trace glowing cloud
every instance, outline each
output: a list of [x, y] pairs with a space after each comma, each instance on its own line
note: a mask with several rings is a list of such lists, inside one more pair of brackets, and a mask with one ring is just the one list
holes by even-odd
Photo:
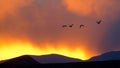
[[15, 14], [15, 11], [17, 11], [17, 8], [24, 7], [28, 5], [29, 4], [31, 4], [29, 2], [31, 1], [25, 0], [0, 0], [0, 10], [1, 8], [0, 15], [0, 19], [3, 18], [8, 14]]
[[92, 13], [93, 9], [94, 0], [88, 0], [90, 1], [86, 0], [62, 0], [65, 2], [65, 6], [66, 5], [68, 10], [74, 13], [76, 13], [82, 15], [90, 15], [88, 14]]
[[[116, 15], [116, 12], [118, 13], [120, 8], [115, 8], [119, 5], [119, 1], [117, 0], [99, 0], [101, 1], [95, 0], [63, 0], [65, 6], [66, 6], [69, 11], [79, 15], [85, 16], [92, 15], [90, 14], [95, 15], [96, 15], [100, 17], [103, 17], [107, 15], [108, 18], [112, 13], [112, 15]], [[114, 12], [115, 14], [113, 14]]]

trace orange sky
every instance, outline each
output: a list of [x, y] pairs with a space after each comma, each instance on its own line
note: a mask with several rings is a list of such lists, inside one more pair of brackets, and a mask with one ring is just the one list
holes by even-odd
[[[114, 22], [118, 17], [119, 11], [120, 11], [118, 6], [120, 1], [114, 0], [99, 0], [101, 1], [95, 0], [49, 0], [51, 1], [45, 0], [19, 0], [21, 1], [15, 0], [1, 0], [0, 3], [0, 9], [1, 7], [0, 16], [0, 60], [8, 59], [22, 55], [29, 54], [35, 55], [52, 54], [50, 53], [60, 54], [71, 57], [85, 60], [90, 58], [91, 57], [102, 53], [106, 51], [102, 51], [102, 47], [101, 42], [107, 33], [109, 29]], [[60, 27], [64, 24], [72, 24], [74, 23], [75, 24], [73, 28], [64, 28]], [[99, 18], [103, 20], [104, 24], [98, 25], [95, 23]], [[80, 24], [85, 24], [85, 27], [81, 29], [79, 27]], [[115, 48], [110, 50], [119, 50], [119, 47], [118, 49]]]

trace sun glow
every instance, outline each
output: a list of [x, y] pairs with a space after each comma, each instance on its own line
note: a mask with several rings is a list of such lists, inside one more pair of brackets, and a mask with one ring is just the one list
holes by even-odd
[[43, 47], [36, 47], [29, 43], [13, 42], [15, 43], [4, 44], [0, 44], [2, 45], [0, 49], [0, 60], [10, 59], [16, 57], [23, 55], [39, 55], [54, 54], [58, 54], [74, 58], [76, 58], [84, 60], [88, 59], [89, 57], [85, 51], [85, 50], [81, 48], [77, 48], [72, 50], [72, 48], [70, 48], [63, 44], [59, 44], [58, 47], [55, 47], [50, 44], [44, 44], [45, 47], [41, 46]]

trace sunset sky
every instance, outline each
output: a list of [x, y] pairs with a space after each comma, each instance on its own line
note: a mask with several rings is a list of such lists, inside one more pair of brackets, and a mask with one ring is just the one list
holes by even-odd
[[[30, 55], [34, 55], [55, 54], [59, 54], [70, 57], [77, 58], [85, 60], [97, 55], [101, 54], [105, 52], [116, 50], [120, 50], [120, 1], [118, 0], [0, 0], [0, 60], [3, 60], [13, 58], [19, 56], [28, 54]], [[64, 24], [68, 25], [73, 24], [75, 25], [71, 28], [67, 27], [66, 28], [62, 28], [62, 24], [63, 26]], [[98, 20], [102, 20], [102, 22], [100, 25], [96, 24], [97, 19]], [[79, 28], [80, 23], [85, 25], [85, 27], [81, 28]]]

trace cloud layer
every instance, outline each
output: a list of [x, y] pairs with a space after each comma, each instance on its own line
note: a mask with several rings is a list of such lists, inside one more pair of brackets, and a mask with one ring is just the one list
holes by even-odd
[[[1, 42], [8, 43], [13, 42], [19, 40], [17, 41], [25, 42], [29, 42], [34, 45], [32, 46], [34, 47], [41, 48], [45, 48], [46, 46], [44, 45], [49, 44], [50, 44], [50, 46], [56, 49], [59, 49], [59, 47], [63, 47], [62, 45], [60, 46], [60, 44], [65, 44], [64, 46], [69, 48], [70, 50], [75, 51], [76, 48], [85, 50], [85, 52], [91, 56], [94, 55], [110, 50], [119, 50], [119, 25], [119, 14], [120, 10], [119, 5], [120, 1], [116, 0], [99, 0], [101, 1], [95, 0], [19, 0], [21, 1], [15, 0], [1, 0], [0, 5], [1, 10], [0, 13], [0, 34], [1, 40], [0, 38], [1, 44], [4, 44]], [[60, 27], [64, 24], [68, 24], [67, 25], [71, 24], [75, 24], [73, 28], [64, 28]], [[102, 23], [101, 25], [97, 25], [95, 21], [99, 19], [102, 19]], [[80, 29], [78, 25], [83, 24], [86, 26], [84, 28]], [[113, 47], [115, 46], [112, 44], [114, 44], [118, 47]], [[10, 4], [12, 5], [7, 5]]]

